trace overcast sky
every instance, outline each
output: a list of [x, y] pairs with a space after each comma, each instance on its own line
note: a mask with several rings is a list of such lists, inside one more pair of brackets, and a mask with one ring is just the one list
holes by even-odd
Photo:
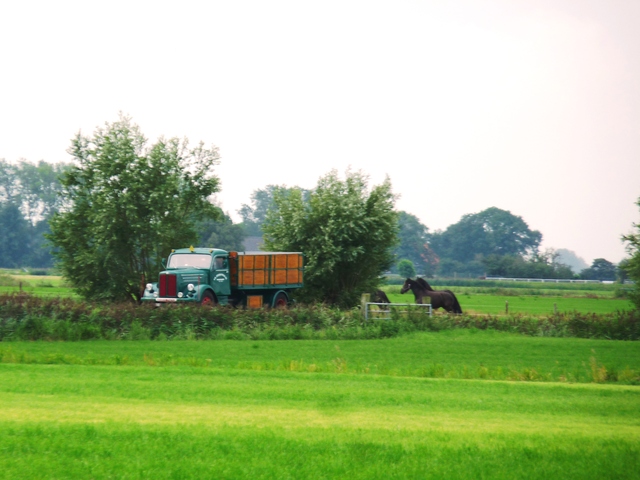
[[640, 211], [634, 203], [640, 195], [640, 0], [438, 1], [278, 1], [18, 1], [0, 0], [0, 157], [10, 161], [71, 161], [67, 149], [78, 130], [90, 136], [96, 127], [117, 120], [120, 111], [130, 116], [152, 142], [162, 135], [220, 147], [221, 206], [234, 218], [254, 190], [272, 184], [312, 188], [330, 169], [365, 171], [373, 186], [389, 176], [398, 199], [397, 208], [415, 215], [432, 231], [444, 229], [465, 215], [495, 206], [522, 217], [530, 227], [543, 233], [543, 248], [570, 249], [590, 264], [595, 257], [618, 263], [626, 254], [620, 237], [640, 221]]

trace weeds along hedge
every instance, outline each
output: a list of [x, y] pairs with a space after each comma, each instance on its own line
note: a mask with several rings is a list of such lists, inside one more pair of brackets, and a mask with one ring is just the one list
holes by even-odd
[[235, 309], [230, 307], [164, 306], [83, 302], [67, 298], [48, 298], [13, 293], [0, 295], [0, 341], [25, 340], [73, 341], [103, 339], [111, 340], [228, 339], [244, 340], [293, 339], [360, 339], [392, 337], [416, 331], [436, 331], [460, 328], [490, 329], [534, 336], [574, 337], [622, 340], [640, 340], [640, 311], [627, 311], [604, 315], [598, 314], [565, 313], [544, 317], [521, 315], [501, 316], [429, 315], [421, 308], [404, 313], [393, 311], [391, 320], [372, 320], [365, 323], [359, 309], [343, 310], [321, 305], [297, 306], [287, 309]]

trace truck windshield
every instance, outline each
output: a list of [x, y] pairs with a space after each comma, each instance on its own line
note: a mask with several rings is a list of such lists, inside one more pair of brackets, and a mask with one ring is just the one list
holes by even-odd
[[169, 261], [168, 268], [188, 268], [186, 267], [204, 268], [209, 269], [211, 262], [211, 256], [204, 254], [192, 254], [174, 254], [170, 257]]

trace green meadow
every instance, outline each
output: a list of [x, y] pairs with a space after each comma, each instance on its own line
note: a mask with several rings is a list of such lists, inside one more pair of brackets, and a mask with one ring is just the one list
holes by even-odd
[[89, 366], [105, 366], [120, 365], [145, 367], [186, 366], [218, 368], [227, 370], [292, 371], [307, 373], [339, 373], [414, 377], [540, 381], [553, 382], [611, 382], [633, 384], [640, 383], [640, 342], [591, 339], [534, 337], [488, 330], [455, 329], [436, 332], [420, 332], [379, 340], [310, 340], [232, 341], [226, 340], [204, 341], [160, 341], [0, 342], [0, 360], [4, 363], [43, 364], [63, 364]]
[[[162, 340], [20, 341], [0, 341], [0, 478], [175, 479], [324, 479], [342, 478], [365, 479], [519, 479], [637, 479], [640, 466], [640, 342], [602, 339], [530, 336], [493, 330], [451, 328], [438, 331], [415, 331], [382, 339], [254, 340], [240, 334], [237, 340], [189, 340], [179, 335]], [[556, 312], [607, 313], [631, 309], [630, 301], [619, 297], [613, 286], [495, 286], [480, 284], [445, 287], [455, 291], [466, 314], [502, 315], [519, 314], [546, 317]], [[74, 297], [73, 292], [60, 277], [14, 275], [0, 275], [0, 291], [23, 291], [39, 296]], [[386, 288], [393, 303], [413, 303], [413, 294], [400, 295], [394, 286]], [[121, 338], [146, 338], [131, 334]]]
[[[306, 478], [599, 478], [636, 478], [640, 462], [640, 345], [636, 342], [528, 337], [501, 332], [458, 330], [365, 341], [179, 341], [11, 342], [0, 345], [0, 478]], [[606, 372], [627, 375], [626, 381], [608, 379]]]
[[0, 293], [23, 292], [44, 297], [65, 297], [79, 298], [72, 288], [66, 283], [63, 277], [54, 275], [32, 275], [20, 273], [17, 270], [0, 270]]
[[[632, 302], [625, 298], [616, 298], [616, 292], [620, 291], [620, 287], [615, 285], [596, 284], [536, 283], [518, 282], [470, 281], [458, 280], [459, 285], [439, 286], [434, 282], [434, 288], [438, 290], [450, 289], [455, 292], [465, 313], [499, 315], [507, 313], [537, 315], [549, 315], [555, 312], [572, 312], [604, 314], [633, 308]], [[42, 297], [80, 298], [66, 282], [63, 277], [52, 275], [28, 275], [15, 270], [2, 270], [0, 274], [0, 293], [23, 292]], [[393, 303], [415, 303], [411, 292], [401, 295], [399, 286], [387, 286], [383, 288]]]
[[[621, 310], [629, 310], [633, 308], [633, 304], [628, 299], [602, 298], [595, 298], [572, 296], [536, 295], [512, 295], [472, 294], [463, 292], [456, 294], [465, 314], [489, 314], [493, 315], [508, 314], [550, 315], [556, 312], [573, 312], [602, 314], [615, 312]], [[396, 303], [414, 303], [413, 295], [409, 292], [405, 294], [388, 294], [390, 301]]]

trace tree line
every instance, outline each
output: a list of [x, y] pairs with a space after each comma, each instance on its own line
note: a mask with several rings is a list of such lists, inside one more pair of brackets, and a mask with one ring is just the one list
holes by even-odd
[[[398, 211], [398, 241], [392, 249], [393, 259], [390, 271], [411, 277], [416, 275], [450, 277], [469, 277], [496, 276], [522, 278], [531, 278], [609, 280], [613, 281], [624, 276], [624, 271], [604, 258], [595, 259], [590, 267], [578, 259], [578, 269], [563, 262], [563, 256], [578, 257], [569, 250], [554, 250], [540, 251], [541, 232], [531, 230], [522, 218], [507, 211], [493, 207], [475, 214], [464, 215], [461, 220], [442, 231], [431, 232], [415, 215], [402, 211]], [[265, 188], [255, 190], [251, 195], [249, 204], [244, 204], [239, 211], [245, 231], [250, 235], [262, 237], [265, 233], [263, 227], [271, 209], [277, 208], [275, 196], [295, 189], [270, 185]], [[310, 191], [302, 190], [303, 198], [309, 197]]]
[[[335, 170], [320, 178], [314, 189], [271, 185], [255, 190], [239, 212], [243, 222], [237, 224], [211, 200], [221, 187], [214, 170], [220, 159], [216, 146], [190, 145], [187, 139], [162, 138], [151, 144], [129, 117], [122, 115], [116, 122], [107, 123], [88, 136], [77, 133], [68, 150], [74, 161], [67, 164], [30, 163], [21, 159], [16, 165], [0, 159], [0, 229], [3, 233], [0, 251], [0, 268], [56, 266], [85, 298], [138, 299], [141, 279], [154, 279], [172, 248], [195, 244], [241, 251], [247, 236], [261, 237], [264, 249], [304, 252], [307, 258], [305, 286], [300, 295], [304, 301], [320, 301], [347, 306], [356, 303], [360, 293], [376, 288], [382, 276], [391, 271], [406, 275], [478, 277], [483, 275], [519, 277], [574, 278], [576, 273], [559, 259], [558, 251], [539, 252], [543, 234], [530, 228], [521, 217], [495, 207], [465, 216], [444, 230], [431, 232], [415, 215], [395, 209], [395, 195], [388, 177], [382, 184], [370, 186], [365, 173], [346, 171], [343, 179]], [[604, 259], [598, 259], [579, 273], [582, 278], [613, 279], [623, 271]], [[624, 238], [632, 247], [635, 237]]]

